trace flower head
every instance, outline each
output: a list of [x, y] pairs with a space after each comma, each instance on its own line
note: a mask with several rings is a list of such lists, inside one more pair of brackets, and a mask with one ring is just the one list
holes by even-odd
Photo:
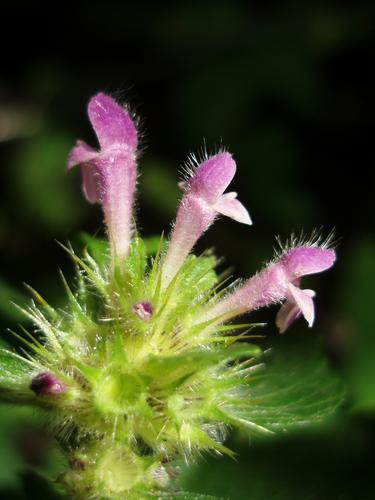
[[88, 116], [97, 136], [100, 147], [98, 152], [82, 141], [78, 141], [70, 153], [67, 165], [68, 169], [80, 164], [82, 175], [82, 186], [85, 196], [90, 203], [101, 203], [108, 231], [113, 257], [122, 257], [127, 253], [130, 241], [133, 203], [136, 180], [136, 166], [137, 132], [133, 121], [128, 112], [109, 96], [103, 93], [99, 93], [90, 100], [88, 106]]

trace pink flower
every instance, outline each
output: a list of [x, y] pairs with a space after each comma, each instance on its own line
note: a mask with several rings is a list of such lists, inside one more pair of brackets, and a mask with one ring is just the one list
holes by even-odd
[[300, 289], [301, 278], [306, 275], [318, 273], [326, 270], [332, 266], [336, 258], [334, 250], [316, 246], [306, 245], [292, 248], [284, 252], [278, 260], [272, 263], [263, 270], [248, 280], [239, 288], [219, 301], [208, 311], [206, 319], [213, 319], [220, 316], [225, 319], [275, 303], [286, 300], [277, 314], [276, 323], [282, 334], [299, 316], [303, 315], [311, 328], [314, 320], [314, 308], [313, 299], [315, 292], [309, 289]]
[[88, 106], [88, 116], [97, 136], [100, 147], [100, 151], [95, 150], [82, 141], [78, 141], [70, 153], [67, 165], [68, 170], [77, 164], [81, 165], [83, 191], [88, 201], [92, 203], [101, 203], [107, 227], [113, 257], [121, 258], [127, 253], [131, 235], [132, 213], [136, 180], [136, 165], [137, 133], [134, 123], [126, 110], [119, 105], [114, 99], [103, 93], [99, 93], [90, 100]]
[[[88, 107], [88, 115], [99, 142], [101, 150], [97, 151], [79, 140], [68, 157], [68, 169], [76, 165], [81, 165], [83, 191], [89, 202], [102, 204], [110, 242], [113, 263], [127, 254], [131, 237], [132, 214], [136, 181], [136, 156], [138, 139], [136, 127], [128, 112], [109, 96], [99, 93], [90, 100]], [[214, 303], [210, 301], [204, 315], [206, 321], [222, 322], [237, 315], [279, 302], [284, 302], [276, 316], [276, 324], [282, 334], [299, 316], [303, 315], [311, 327], [314, 320], [314, 290], [300, 288], [302, 276], [321, 272], [332, 266], [335, 260], [335, 252], [326, 246], [305, 241], [286, 250], [273, 262], [230, 294]], [[189, 178], [182, 185], [184, 193], [178, 209], [175, 223], [171, 234], [167, 251], [162, 260], [162, 288], [166, 288], [176, 275], [201, 235], [205, 232], [219, 215], [225, 215], [239, 222], [250, 225], [251, 221], [248, 211], [238, 200], [235, 192], [224, 193], [236, 173], [236, 164], [229, 152], [221, 152], [207, 158], [191, 171]], [[132, 312], [144, 321], [152, 317], [152, 305], [146, 302], [140, 302], [132, 306]]]
[[197, 167], [188, 180], [182, 184], [185, 192], [178, 209], [175, 225], [172, 233], [167, 252], [163, 265], [163, 273], [164, 285], [168, 285], [199, 238], [220, 214], [225, 215], [239, 222], [251, 224], [250, 216], [244, 206], [236, 199], [237, 194], [233, 192], [223, 194], [225, 190], [235, 175], [236, 165], [231, 155], [227, 152], [222, 152], [207, 159]]

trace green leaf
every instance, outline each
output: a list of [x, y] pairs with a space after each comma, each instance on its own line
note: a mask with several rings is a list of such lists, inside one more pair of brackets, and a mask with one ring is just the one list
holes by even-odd
[[33, 371], [35, 368], [29, 364], [27, 360], [24, 360], [19, 356], [17, 354], [5, 349], [0, 349], [0, 402], [9, 403], [16, 405], [34, 405], [42, 407], [45, 401], [41, 400], [38, 400], [29, 388], [29, 386]]
[[30, 367], [19, 357], [15, 354], [10, 351], [0, 348], [0, 386], [10, 388], [14, 386], [18, 386], [29, 378]]
[[9, 346], [7, 346], [5, 342], [0, 340], [0, 402], [9, 402], [9, 403], [22, 405], [35, 404], [35, 398], [33, 394], [29, 389], [31, 374], [33, 367], [28, 364], [29, 363], [17, 354], [11, 351]]
[[239, 402], [225, 408], [220, 409], [239, 423], [252, 430], [262, 431], [262, 427], [272, 431], [281, 431], [294, 426], [300, 426], [321, 421], [333, 413], [342, 402], [344, 397], [344, 387], [342, 382], [329, 366], [327, 359], [314, 343], [305, 340], [298, 342], [293, 338], [293, 344], [289, 347], [285, 344], [281, 347], [276, 344], [275, 348], [264, 357], [265, 366], [248, 377], [247, 388], [248, 394], [247, 403]]

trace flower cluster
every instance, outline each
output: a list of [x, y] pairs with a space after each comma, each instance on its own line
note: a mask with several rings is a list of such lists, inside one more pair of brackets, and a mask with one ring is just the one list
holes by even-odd
[[69, 155], [67, 168], [80, 165], [83, 191], [88, 201], [102, 205], [109, 241], [108, 259], [95, 260], [88, 250], [82, 259], [68, 249], [79, 270], [74, 293], [64, 280], [69, 303], [67, 310], [60, 312], [50, 306], [35, 292], [36, 305], [25, 311], [35, 324], [40, 337], [28, 343], [33, 355], [22, 359], [25, 366], [12, 381], [19, 396], [46, 408], [54, 415], [54, 427], [68, 453], [72, 467], [63, 477], [64, 484], [79, 498], [143, 498], [168, 490], [172, 476], [172, 464], [182, 457], [188, 462], [201, 451], [233, 454], [223, 443], [227, 426], [245, 427], [258, 432], [268, 432], [263, 426], [244, 416], [244, 410], [251, 404], [253, 375], [259, 367], [260, 347], [244, 341], [243, 326], [227, 322], [238, 316], [272, 304], [282, 304], [275, 320], [280, 332], [284, 332], [301, 314], [311, 327], [314, 320], [313, 290], [301, 289], [301, 280], [306, 275], [322, 272], [332, 266], [335, 260], [335, 251], [318, 241], [293, 244], [283, 249], [269, 265], [238, 287], [224, 287], [215, 271], [217, 261], [210, 252], [196, 256], [191, 253], [198, 239], [221, 214], [244, 224], [252, 224], [249, 214], [234, 192], [224, 193], [235, 175], [236, 163], [227, 150], [205, 158], [190, 170], [182, 185], [183, 194], [171, 234], [165, 245], [161, 238], [157, 253], [150, 256], [145, 242], [136, 234], [133, 218], [134, 195], [136, 187], [138, 133], [132, 116], [110, 96], [100, 93], [89, 100], [88, 115], [98, 140], [99, 151], [79, 140]]

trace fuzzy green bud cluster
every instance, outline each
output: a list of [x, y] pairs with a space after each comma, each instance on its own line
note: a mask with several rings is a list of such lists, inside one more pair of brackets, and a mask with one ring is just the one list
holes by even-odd
[[[114, 498], [129, 493], [141, 496], [147, 492], [163, 490], [169, 483], [173, 461], [183, 458], [187, 462], [204, 451], [232, 454], [223, 444], [227, 425], [244, 425], [235, 415], [234, 408], [246, 405], [249, 395], [243, 384], [252, 371], [260, 350], [256, 345], [235, 342], [242, 334], [235, 334], [237, 326], [220, 326], [212, 333], [209, 322], [198, 323], [203, 311], [213, 296], [220, 281], [215, 272], [216, 258], [210, 255], [190, 256], [172, 281], [164, 290], [161, 286], [160, 252], [153, 258], [147, 258], [144, 242], [138, 237], [133, 240], [128, 255], [113, 274], [111, 266], [98, 264], [87, 252], [82, 260], [71, 251], [71, 255], [78, 267], [77, 288], [74, 294], [65, 282], [69, 308], [61, 313], [49, 306], [35, 293], [39, 305], [25, 311], [43, 336], [42, 343], [33, 338], [27, 344], [33, 356], [24, 360], [29, 368], [30, 386], [20, 386], [19, 391], [30, 398], [30, 391], [35, 392], [35, 402], [53, 412], [53, 425], [61, 437], [68, 440], [73, 436], [76, 443], [69, 457], [72, 468], [63, 478], [63, 482], [79, 497], [85, 498], [92, 494]], [[48, 373], [59, 385], [56, 392], [33, 388], [37, 376]], [[139, 316], [134, 306], [141, 303], [152, 304], [152, 314], [146, 319]]]

